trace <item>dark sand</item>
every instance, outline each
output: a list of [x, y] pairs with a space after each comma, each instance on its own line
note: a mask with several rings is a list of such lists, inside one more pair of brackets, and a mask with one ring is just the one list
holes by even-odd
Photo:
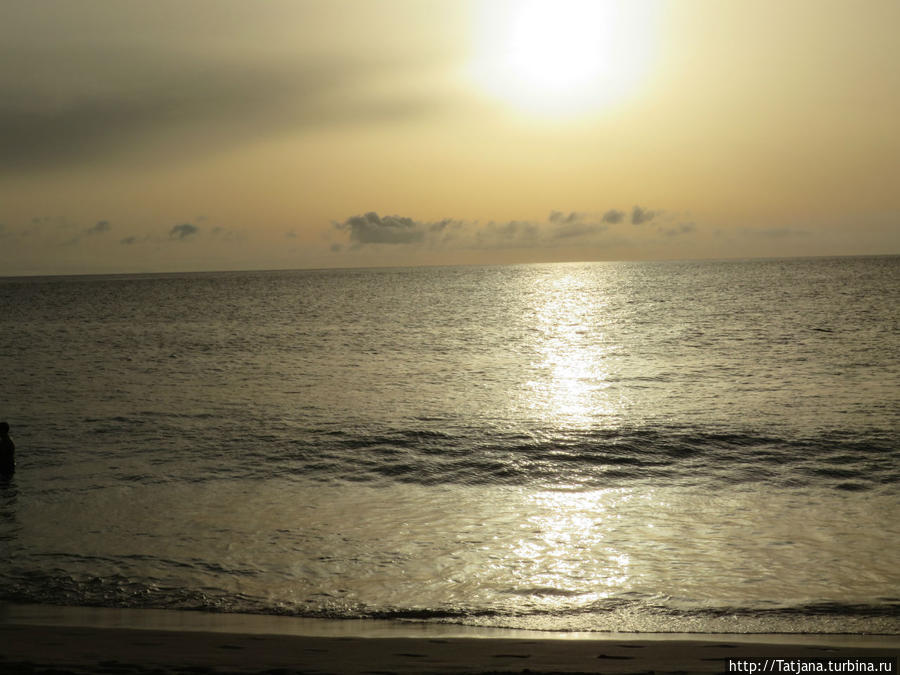
[[0, 672], [141, 673], [157, 672], [210, 673], [222, 672], [335, 673], [566, 673], [727, 672], [726, 660], [757, 657], [774, 659], [894, 657], [900, 652], [900, 636], [810, 635], [758, 635], [559, 633], [370, 621], [332, 621], [153, 610], [119, 610], [13, 605], [0, 605]]

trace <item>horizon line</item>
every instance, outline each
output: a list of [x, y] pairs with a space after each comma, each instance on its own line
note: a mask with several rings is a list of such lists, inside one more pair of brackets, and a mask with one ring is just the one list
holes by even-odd
[[469, 263], [390, 265], [357, 265], [329, 267], [292, 267], [196, 269], [140, 271], [73, 272], [29, 273], [6, 275], [0, 275], [0, 280], [89, 277], [154, 276], [170, 276], [192, 274], [268, 273], [365, 270], [395, 270], [399, 269], [505, 267], [548, 265], [611, 264], [619, 263], [626, 264], [652, 264], [706, 262], [739, 262], [847, 258], [881, 258], [900, 257], [900, 252], [892, 253], [796, 255], [774, 256], [747, 256], [645, 259], [605, 259], [558, 261], [542, 261], [499, 263]]

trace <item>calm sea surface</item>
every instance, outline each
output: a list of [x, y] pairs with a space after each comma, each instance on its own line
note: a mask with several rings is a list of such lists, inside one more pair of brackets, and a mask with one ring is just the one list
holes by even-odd
[[10, 422], [17, 447], [18, 472], [0, 486], [0, 600], [80, 605], [195, 609], [339, 618], [374, 617], [561, 630], [900, 632], [900, 257], [714, 262], [556, 264], [552, 265], [0, 279], [0, 418]]

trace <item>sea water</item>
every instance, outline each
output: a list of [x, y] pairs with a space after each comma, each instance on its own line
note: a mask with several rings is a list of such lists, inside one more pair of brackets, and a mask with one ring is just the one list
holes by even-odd
[[0, 601], [188, 609], [337, 618], [367, 617], [555, 630], [895, 632], [900, 628], [900, 257], [212, 273], [0, 279], [0, 418], [9, 421], [17, 448], [17, 473], [0, 484]]

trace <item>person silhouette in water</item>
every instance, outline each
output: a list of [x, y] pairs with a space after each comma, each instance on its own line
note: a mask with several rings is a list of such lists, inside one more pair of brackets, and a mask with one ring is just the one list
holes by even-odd
[[8, 476], [14, 473], [15, 469], [15, 446], [9, 435], [10, 425], [6, 422], [0, 422], [0, 475]]

